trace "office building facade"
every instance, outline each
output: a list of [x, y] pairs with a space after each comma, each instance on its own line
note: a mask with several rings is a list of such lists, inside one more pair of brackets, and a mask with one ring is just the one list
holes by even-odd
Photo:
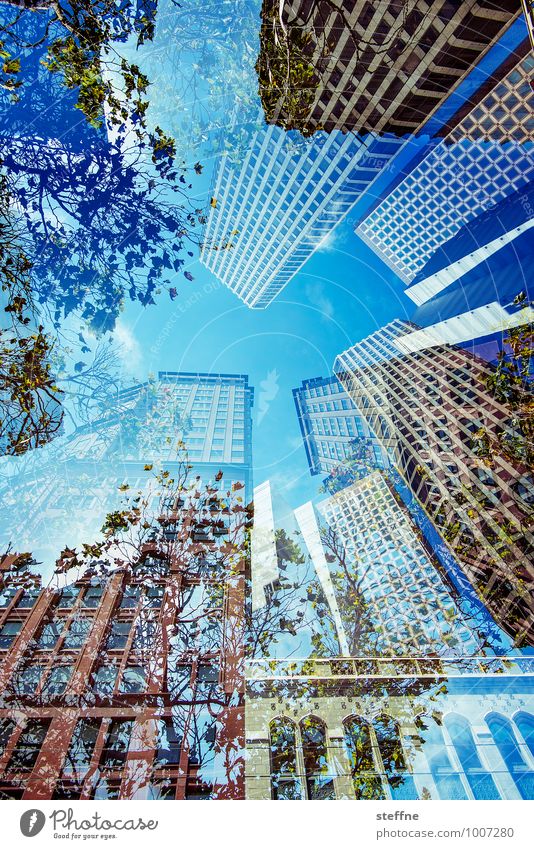
[[353, 448], [351, 444], [354, 440], [363, 441], [367, 447], [370, 462], [377, 467], [388, 467], [388, 457], [336, 377], [332, 376], [327, 378], [316, 378], [304, 380], [301, 386], [293, 390], [293, 396], [307, 459], [311, 474], [331, 473], [352, 455]]
[[[443, 1], [398, 3], [373, 7], [361, 0], [350, 0], [342, 5], [313, 2], [309, 0], [286, 0], [282, 3], [264, 0], [262, 11], [263, 26], [260, 35], [260, 53], [257, 65], [260, 94], [267, 122], [308, 134], [320, 129], [362, 133], [369, 132], [404, 134], [416, 133], [466, 77], [471, 69], [520, 14], [520, 9], [503, 2], [476, 2], [469, 0], [452, 4]], [[310, 69], [310, 74], [299, 73], [298, 65]]]
[[340, 133], [319, 134], [307, 142], [297, 141], [278, 127], [268, 126], [255, 133], [243, 162], [235, 166], [228, 154], [222, 158], [215, 178], [200, 258], [202, 263], [250, 308], [262, 309], [267, 307], [336, 225], [370, 186], [393, 156], [403, 146], [403, 140], [392, 137], [360, 139]]
[[494, 455], [490, 469], [476, 453], [477, 433], [493, 435], [503, 429], [513, 437], [512, 413], [490, 395], [485, 383], [492, 369], [483, 361], [456, 347], [444, 345], [414, 351], [404, 342], [420, 330], [407, 322], [396, 320], [338, 356], [334, 371], [390, 455], [405, 481], [441, 534], [475, 590], [500, 626], [520, 644], [531, 644], [534, 637], [532, 546], [534, 542], [531, 523], [532, 477], [526, 465], [499, 452]]
[[524, 188], [534, 178], [534, 147], [530, 120], [534, 95], [530, 83], [534, 62], [534, 57], [529, 52], [450, 131], [444, 141], [437, 146], [361, 220], [356, 229], [357, 234], [408, 286], [424, 267], [434, 252], [457, 234], [465, 224], [493, 207], [505, 198]]
[[392, 659], [331, 657], [304, 660], [248, 661], [246, 671], [246, 732], [247, 736], [246, 795], [248, 799], [317, 799], [466, 800], [533, 799], [534, 793], [534, 684], [530, 662], [522, 657], [473, 658], [447, 662], [431, 657], [399, 661]]

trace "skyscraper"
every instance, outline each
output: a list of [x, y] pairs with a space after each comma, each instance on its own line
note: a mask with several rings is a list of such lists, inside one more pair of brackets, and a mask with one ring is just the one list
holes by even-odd
[[451, 129], [444, 141], [432, 150], [414, 169], [368, 212], [355, 231], [406, 284], [411, 283], [435, 251], [454, 236], [465, 224], [526, 185], [534, 176], [534, 149], [530, 119], [534, 95], [530, 86], [534, 57], [528, 53], [466, 114]]
[[[438, 563], [402, 503], [381, 472], [376, 471], [318, 504], [316, 513], [310, 502], [295, 511], [304, 541], [308, 542], [314, 525], [330, 527], [331, 533], [322, 533], [323, 546], [333, 574], [330, 579], [341, 616], [345, 644], [348, 648], [347, 655], [402, 656], [432, 654], [470, 656], [484, 651], [469, 628], [467, 611], [459, 607], [459, 595]], [[353, 587], [357, 585], [367, 606], [372, 635], [366, 634], [354, 606]]]
[[336, 377], [332, 376], [327, 378], [316, 378], [304, 380], [301, 386], [292, 391], [307, 458], [311, 474], [329, 473], [352, 454], [351, 442], [356, 439], [366, 441], [372, 461], [378, 468], [388, 466], [388, 459], [386, 454]]
[[301, 0], [264, 0], [262, 10], [263, 25], [260, 35], [260, 54], [257, 65], [261, 98], [267, 122], [308, 134], [318, 129], [366, 132], [416, 133], [441, 104], [462, 82], [472, 68], [521, 12], [506, 2], [477, 2], [466, 0], [452, 4], [444, 1], [391, 3], [374, 8], [361, 0], [346, 0], [342, 5]]
[[201, 253], [201, 262], [252, 309], [267, 307], [334, 227], [371, 185], [404, 142], [391, 136], [363, 140], [340, 133], [319, 134], [307, 142], [294, 140], [278, 127], [270, 126], [255, 133], [243, 162], [236, 166], [228, 155], [222, 157], [212, 191], [212, 198]]
[[[79, 497], [100, 499], [96, 510], [101, 526], [109, 503], [113, 509], [97, 547], [87, 559], [72, 536], [61, 536], [62, 551], [57, 547], [58, 570], [43, 590], [34, 579], [24, 578], [12, 555], [1, 562], [4, 585], [0, 603], [0, 733], [0, 796], [12, 799], [243, 798], [243, 690], [245, 538], [251, 469], [250, 419], [253, 392], [244, 375], [216, 375], [164, 372], [157, 381], [124, 392], [115, 414], [70, 442], [75, 457], [56, 469], [56, 484], [64, 479], [68, 487], [56, 492], [50, 475], [44, 517], [50, 522], [59, 511], [71, 522], [83, 508]], [[122, 480], [123, 503], [104, 498], [115, 482]], [[190, 458], [184, 453], [189, 432], [194, 437]]]
[[11, 540], [16, 515], [17, 550], [32, 550], [41, 561], [52, 562], [67, 541], [77, 545], [96, 533], [106, 512], [116, 508], [122, 484], [138, 489], [146, 478], [143, 467], [147, 462], [169, 468], [183, 449], [177, 445], [181, 439], [187, 448], [190, 463], [205, 482], [224, 469], [224, 479], [229, 485], [236, 480], [244, 483], [246, 500], [252, 499], [252, 455], [251, 440], [253, 392], [245, 375], [159, 372], [158, 379], [124, 389], [118, 399], [110, 400], [110, 409], [100, 420], [79, 429], [50, 447], [49, 453], [44, 452], [35, 465], [29, 457], [23, 471], [14, 478], [14, 484], [4, 478], [4, 517], [1, 526], [2, 541], [6, 546]]
[[479, 438], [493, 439], [502, 429], [507, 438], [514, 438], [513, 413], [493, 397], [485, 382], [493, 372], [485, 362], [458, 348], [444, 345], [414, 351], [408, 340], [420, 330], [407, 322], [396, 320], [338, 356], [334, 371], [376, 435], [393, 458], [395, 465], [446, 541], [476, 591], [501, 627], [520, 643], [532, 644], [534, 637], [532, 546], [534, 541], [531, 524], [532, 477], [525, 463], [504, 450], [495, 452], [489, 465], [477, 449]]

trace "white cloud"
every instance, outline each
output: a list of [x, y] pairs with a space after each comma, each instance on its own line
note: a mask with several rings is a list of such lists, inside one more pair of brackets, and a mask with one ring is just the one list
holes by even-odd
[[334, 230], [332, 230], [326, 234], [320, 242], [316, 250], [319, 252], [331, 252], [337, 250], [339, 245], [340, 237], [338, 233]]
[[116, 323], [114, 330], [113, 339], [117, 347], [117, 351], [122, 370], [126, 375], [138, 377], [143, 358], [141, 347], [131, 328], [120, 319]]
[[322, 312], [323, 316], [329, 319], [334, 316], [334, 307], [332, 301], [325, 296], [322, 283], [310, 283], [305, 288], [305, 292], [306, 296], [311, 303]]

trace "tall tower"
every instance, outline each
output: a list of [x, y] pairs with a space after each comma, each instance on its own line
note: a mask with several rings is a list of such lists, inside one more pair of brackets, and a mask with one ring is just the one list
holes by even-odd
[[222, 158], [212, 191], [213, 195], [201, 252], [201, 262], [240, 298], [250, 308], [262, 309], [267, 307], [336, 225], [371, 185], [404, 142], [392, 136], [362, 139], [340, 133], [319, 134], [307, 142], [294, 140], [278, 127], [269, 126], [255, 133], [243, 162], [235, 165], [228, 154]]
[[388, 452], [408, 485], [444, 538], [478, 594], [502, 628], [521, 644], [532, 644], [534, 634], [532, 546], [534, 542], [531, 523], [532, 476], [524, 464], [500, 453], [494, 456], [491, 469], [476, 453], [477, 434], [488, 433], [490, 438], [503, 428], [513, 438], [512, 414], [492, 396], [485, 383], [493, 371], [485, 362], [456, 347], [443, 345], [417, 350], [410, 342], [421, 330], [407, 322], [396, 320], [338, 356], [335, 365], [335, 372], [356, 405]]
[[367, 445], [371, 466], [386, 468], [389, 464], [387, 455], [337, 378], [333, 376], [326, 378], [316, 378], [304, 380], [301, 386], [292, 391], [307, 458], [311, 474], [330, 473], [351, 456], [353, 440], [363, 441]]
[[534, 98], [530, 83], [534, 64], [532, 52], [517, 61], [468, 112], [466, 105], [442, 142], [437, 146], [401, 181], [391, 185], [383, 198], [378, 200], [357, 225], [356, 233], [408, 286], [423, 268], [434, 252], [456, 235], [463, 225], [489, 210], [505, 198], [524, 188], [534, 177], [534, 142], [531, 117]]
[[264, 0], [262, 8], [263, 25], [260, 34], [260, 54], [257, 65], [260, 93], [267, 121], [289, 129], [298, 129], [306, 135], [320, 129], [348, 132], [390, 132], [400, 135], [417, 132], [454, 90], [460, 88], [470, 71], [520, 14], [519, 3], [515, 8], [506, 2], [478, 2], [467, 0], [451, 3], [440, 0], [425, 2], [418, 0], [371, 7], [362, 0], [347, 0], [342, 4], [313, 2], [309, 0]]

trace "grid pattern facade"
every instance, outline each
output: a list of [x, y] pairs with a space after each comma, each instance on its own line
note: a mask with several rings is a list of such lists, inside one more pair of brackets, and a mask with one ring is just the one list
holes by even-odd
[[478, 644], [455, 603], [450, 586], [445, 583], [406, 512], [395, 498], [382, 474], [377, 471], [317, 506], [342, 541], [351, 559], [357, 558], [359, 574], [363, 575], [362, 592], [372, 612], [373, 623], [380, 635], [376, 648], [376, 655], [399, 655], [460, 652], [464, 656], [476, 653]]
[[490, 366], [460, 349], [445, 345], [402, 355], [394, 341], [418, 328], [409, 323], [397, 320], [340, 355], [336, 360], [335, 372], [376, 435], [389, 452], [402, 476], [446, 541], [476, 591], [501, 627], [521, 644], [534, 641], [532, 497], [533, 481], [526, 468], [499, 455], [495, 457], [493, 468], [486, 467], [474, 454], [474, 435], [482, 430], [494, 435], [502, 426], [511, 433], [510, 412], [492, 398], [483, 382], [490, 373]]
[[330, 232], [368, 188], [403, 143], [400, 139], [388, 138], [363, 141], [340, 133], [320, 134], [307, 142], [296, 144], [278, 127], [270, 126], [256, 133], [242, 165], [237, 168], [227, 155], [221, 160], [215, 182], [201, 253], [201, 261], [250, 308], [266, 308]]
[[311, 474], [329, 473], [351, 455], [351, 441], [357, 438], [366, 440], [371, 447], [376, 465], [381, 466], [387, 465], [387, 459], [381, 447], [336, 377], [308, 379], [302, 382], [302, 386], [292, 391]]
[[534, 61], [530, 54], [516, 65], [460, 122], [449, 134], [359, 225], [356, 232], [405, 283], [410, 283], [437, 249], [460, 230], [462, 226], [529, 182], [534, 177], [534, 148], [532, 136], [532, 112], [534, 97], [530, 84]]
[[[281, 4], [272, 0], [264, 0], [263, 11], [264, 21], [280, 16], [290, 40], [292, 28], [311, 34], [310, 64], [314, 67], [317, 88], [305, 120], [306, 128], [363, 132], [392, 132], [399, 135], [416, 132], [462, 80], [484, 52], [504, 31], [520, 11], [508, 3], [467, 0], [455, 4], [441, 0], [410, 0], [406, 3], [373, 4], [364, 0], [346, 0], [342, 4], [307, 0], [287, 0]], [[285, 101], [286, 94], [283, 89], [276, 106], [269, 110], [267, 121], [287, 126], [289, 121]]]
[[511, 142], [503, 145], [497, 141], [475, 142], [466, 140], [448, 144], [444, 142], [437, 146], [373, 212], [361, 223], [356, 232], [407, 285], [421, 271], [433, 252], [459, 231], [463, 225], [528, 183], [534, 176], [534, 155], [532, 145], [526, 146]]
[[530, 52], [469, 113], [449, 135], [450, 141], [459, 141], [463, 138], [469, 138], [474, 141], [490, 138], [499, 141], [513, 140], [520, 143], [525, 143], [533, 140], [532, 112], [534, 104], [534, 95], [530, 82], [534, 69], [534, 55]]

